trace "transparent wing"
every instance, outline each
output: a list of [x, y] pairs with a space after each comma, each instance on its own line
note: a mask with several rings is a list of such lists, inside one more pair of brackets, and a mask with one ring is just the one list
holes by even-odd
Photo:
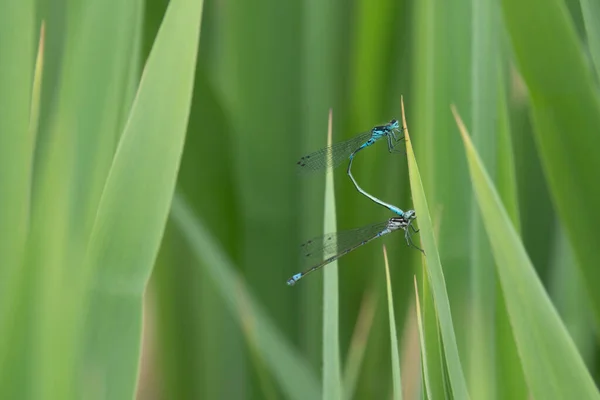
[[360, 228], [332, 233], [311, 239], [300, 246], [302, 260], [305, 267], [313, 266], [331, 258], [339, 254], [339, 256], [330, 260], [329, 263], [373, 239], [379, 234], [386, 229], [389, 221], [385, 221]]
[[329, 168], [330, 167], [334, 168], [338, 166], [344, 161], [349, 159], [350, 154], [357, 149], [371, 137], [371, 131], [366, 131], [350, 139], [335, 144], [304, 156], [297, 162], [297, 172], [301, 174], [303, 173], [317, 171]]
[[291, 286], [295, 285], [302, 278], [361, 246], [379, 237], [396, 230], [403, 229], [403, 225], [396, 223], [392, 224], [390, 220], [383, 222], [356, 229], [327, 234], [310, 240], [301, 245], [301, 256], [306, 269], [302, 272], [295, 274], [287, 280], [287, 284]]

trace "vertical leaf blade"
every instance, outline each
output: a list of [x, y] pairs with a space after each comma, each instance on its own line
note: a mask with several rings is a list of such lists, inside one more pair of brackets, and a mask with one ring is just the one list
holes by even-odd
[[418, 215], [421, 242], [426, 254], [426, 269], [430, 283], [440, 325], [440, 329], [444, 347], [444, 352], [453, 393], [456, 398], [469, 399], [466, 382], [459, 355], [444, 276], [435, 239], [430, 215], [419, 171], [414, 154], [404, 112], [404, 108], [402, 105], [403, 125], [405, 129], [405, 133], [410, 180], [416, 214]]
[[600, 142], [597, 131], [600, 124], [600, 98], [590, 65], [586, 59], [575, 28], [563, 1], [559, 0], [534, 0], [524, 3], [517, 0], [501, 0], [504, 18], [521, 72], [530, 92], [537, 142], [553, 199], [571, 242], [591, 296], [596, 325], [600, 322], [600, 292], [594, 286], [600, 279], [600, 271], [598, 267], [597, 238], [589, 232], [595, 232], [600, 224], [600, 190], [597, 173], [600, 169], [600, 161], [596, 150]]
[[385, 246], [383, 247], [384, 257], [384, 262], [386, 277], [386, 285], [388, 305], [388, 311], [390, 335], [391, 347], [392, 372], [393, 394], [393, 400], [402, 400], [402, 390], [400, 365], [399, 350], [393, 302], [392, 288], [387, 253]]
[[142, 308], [142, 297], [156, 257], [165, 226], [172, 198], [185, 137], [192, 93], [203, 1], [177, 0], [170, 4], [145, 67], [127, 125], [119, 143], [100, 201], [88, 251], [88, 265], [93, 275], [91, 291], [91, 309], [88, 316], [86, 365], [93, 373], [93, 380], [106, 387], [106, 395], [110, 398], [132, 397], [134, 393], [139, 359]]
[[531, 394], [534, 398], [555, 399], [573, 398], [584, 399], [599, 399], [600, 395], [573, 342], [547, 295], [503, 206], [458, 114], [453, 109], [463, 138], [475, 191], [484, 222], [485, 227], [490, 240], [515, 338]]
[[[338, 264], [337, 260], [327, 265], [324, 269], [323, 320], [323, 399], [342, 399], [341, 369], [340, 362], [339, 327], [339, 301], [338, 278]], [[336, 214], [333, 173], [330, 167], [327, 173], [325, 191], [325, 211], [324, 234], [336, 231]], [[332, 140], [332, 112], [331, 109], [329, 113], [328, 136], [328, 146], [331, 146]]]

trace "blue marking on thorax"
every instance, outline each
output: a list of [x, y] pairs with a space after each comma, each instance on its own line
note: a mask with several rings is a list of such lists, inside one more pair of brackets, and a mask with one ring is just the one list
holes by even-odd
[[382, 126], [380, 127], [376, 127], [371, 130], [371, 136], [365, 143], [361, 145], [357, 151], [363, 149], [372, 145], [378, 140], [383, 137], [388, 135], [390, 132], [390, 128], [387, 126]]
[[373, 140], [373, 142], [385, 136], [389, 133], [389, 130], [387, 129], [373, 129], [372, 132], [371, 139], [369, 140]]

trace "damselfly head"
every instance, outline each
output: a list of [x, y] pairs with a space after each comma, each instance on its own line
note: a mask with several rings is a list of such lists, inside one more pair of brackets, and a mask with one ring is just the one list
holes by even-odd
[[408, 210], [404, 212], [403, 217], [410, 222], [416, 218], [416, 214], [414, 210]]
[[389, 127], [392, 129], [399, 129], [399, 124], [398, 120], [394, 119], [392, 119], [389, 124]]

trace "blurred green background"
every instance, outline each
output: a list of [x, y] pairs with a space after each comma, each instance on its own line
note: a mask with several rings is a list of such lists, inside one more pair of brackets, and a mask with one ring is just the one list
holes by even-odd
[[[519, 337], [513, 338], [514, 311], [507, 310], [497, 272], [501, 265], [492, 251], [472, 187], [466, 154], [450, 105], [456, 106], [536, 271], [573, 342], [572, 355], [582, 358], [591, 376], [598, 382], [597, 320], [600, 313], [598, 230], [600, 223], [600, 88], [600, 2], [596, 0], [398, 0], [310, 0], [300, 1], [142, 0], [97, 2], [86, 0], [0, 0], [0, 303], [0, 398], [280, 399], [334, 398], [323, 380], [323, 271], [290, 288], [284, 282], [301, 268], [298, 245], [324, 232], [325, 173], [301, 177], [294, 172], [297, 158], [326, 146], [329, 109], [332, 113], [334, 143], [401, 116], [401, 96], [439, 250], [462, 369], [471, 399], [525, 399], [540, 393], [524, 365], [549, 360], [526, 358]], [[420, 253], [408, 248], [398, 233], [358, 249], [339, 261], [339, 344], [343, 398], [370, 399], [399, 398], [394, 386], [382, 243], [387, 244], [404, 398], [460, 398], [451, 383]], [[414, 209], [405, 154], [389, 154], [383, 142], [358, 156], [352, 172], [365, 190], [403, 209]], [[341, 167], [334, 172], [337, 228], [342, 231], [385, 220], [393, 215], [357, 193]], [[438, 362], [423, 373], [413, 277], [418, 279], [426, 347]], [[548, 377], [558, 388], [578, 380], [572, 377]], [[424, 374], [433, 388], [425, 390]]]

